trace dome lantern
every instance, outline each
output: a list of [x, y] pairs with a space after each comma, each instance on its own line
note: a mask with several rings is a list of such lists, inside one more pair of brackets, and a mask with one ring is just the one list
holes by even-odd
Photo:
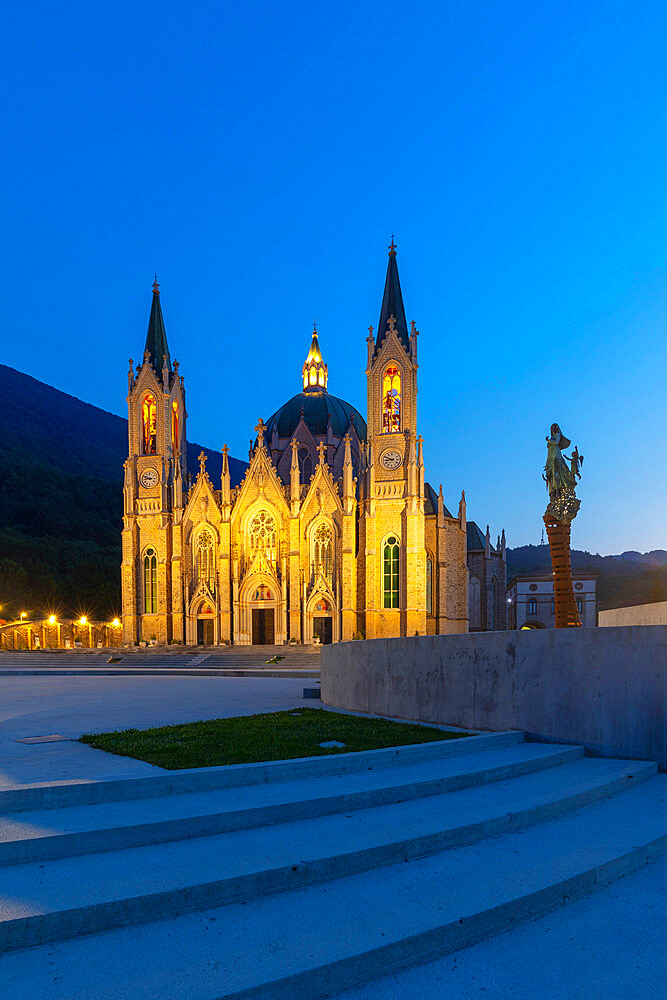
[[314, 326], [310, 348], [302, 369], [303, 387], [303, 392], [326, 392], [328, 380], [328, 367], [323, 361], [319, 345], [318, 336], [316, 328], [316, 323]]

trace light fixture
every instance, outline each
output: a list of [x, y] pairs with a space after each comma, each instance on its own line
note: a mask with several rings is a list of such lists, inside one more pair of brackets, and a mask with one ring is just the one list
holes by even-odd
[[79, 624], [84, 625], [88, 624], [87, 623], [87, 618], [86, 616], [82, 616], [79, 621]]
[[48, 620], [51, 625], [55, 624], [56, 622], [56, 616], [52, 614], [49, 618]]
[[112, 622], [112, 626], [117, 627], [121, 626], [120, 625], [120, 621], [118, 618], [114, 618]]

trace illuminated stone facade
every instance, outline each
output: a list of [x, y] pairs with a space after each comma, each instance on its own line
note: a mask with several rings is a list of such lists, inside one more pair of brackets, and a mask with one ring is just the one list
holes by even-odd
[[392, 243], [377, 336], [371, 328], [367, 343], [367, 423], [356, 409], [328, 392], [328, 373], [315, 331], [302, 372], [303, 389], [265, 422], [259, 420], [249, 465], [241, 484], [233, 485], [225, 446], [220, 483], [210, 480], [203, 454], [195, 478], [187, 470], [184, 380], [169, 355], [156, 283], [143, 363], [128, 372], [129, 454], [125, 467], [122, 585], [124, 641], [178, 641], [193, 645], [334, 641], [385, 636], [463, 632], [468, 630], [468, 584], [465, 497], [454, 517], [424, 478], [423, 440], [417, 433], [417, 329], [408, 331]]

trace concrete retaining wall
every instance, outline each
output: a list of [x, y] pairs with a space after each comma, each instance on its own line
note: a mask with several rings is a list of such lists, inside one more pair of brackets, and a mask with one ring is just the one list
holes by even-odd
[[611, 609], [599, 612], [599, 625], [604, 627], [615, 626], [660, 625], [667, 625], [667, 601], [658, 602], [621, 608]]
[[325, 646], [322, 651], [321, 670], [322, 700], [331, 706], [399, 718], [485, 730], [521, 729], [548, 739], [578, 743], [601, 755], [654, 759], [667, 768], [667, 725], [664, 702], [667, 691], [667, 625], [610, 628], [512, 631], [360, 641]]

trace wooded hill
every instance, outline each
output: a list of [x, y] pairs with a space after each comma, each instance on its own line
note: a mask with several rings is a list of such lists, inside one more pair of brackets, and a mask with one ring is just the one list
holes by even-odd
[[[9, 367], [0, 365], [0, 442], [0, 618], [11, 619], [26, 611], [31, 618], [54, 613], [66, 616], [85, 614], [91, 618], [111, 618], [120, 613], [120, 582], [123, 464], [127, 457], [127, 421], [51, 387]], [[208, 457], [207, 468], [214, 483], [219, 483], [222, 462], [221, 453], [203, 448]], [[247, 464], [230, 457], [231, 484], [239, 484]], [[203, 447], [191, 442], [188, 446], [188, 468], [198, 470], [197, 457]]]
[[[127, 456], [127, 421], [51, 387], [13, 369], [0, 364], [0, 442], [0, 618], [15, 618], [24, 610], [32, 618], [56, 614], [108, 618], [120, 614], [120, 580], [123, 464]], [[661, 551], [602, 557], [574, 550], [572, 556], [575, 571], [594, 571], [598, 577], [598, 597], [603, 608], [667, 599], [667, 552]], [[548, 546], [526, 546], [508, 550], [508, 575], [551, 570]], [[221, 453], [205, 448], [211, 480], [218, 484], [221, 471]], [[247, 463], [230, 458], [232, 485], [240, 483]], [[197, 456], [203, 447], [193, 443], [188, 446], [189, 469], [197, 470]]]

